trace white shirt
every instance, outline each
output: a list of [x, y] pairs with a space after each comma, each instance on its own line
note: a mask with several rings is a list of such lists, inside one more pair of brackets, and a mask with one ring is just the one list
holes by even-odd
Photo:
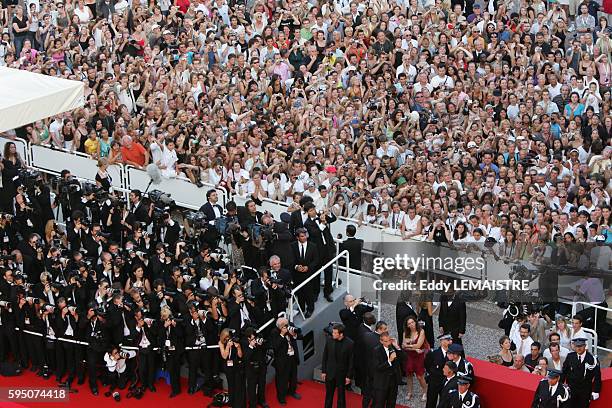
[[[110, 354], [107, 352], [104, 356], [104, 360], [106, 364], [107, 368], [109, 372], [114, 372], [123, 373], [126, 369], [126, 359], [121, 358], [118, 360], [114, 360]], [[122, 351], [128, 354], [128, 358], [132, 358], [136, 355], [136, 351]]]

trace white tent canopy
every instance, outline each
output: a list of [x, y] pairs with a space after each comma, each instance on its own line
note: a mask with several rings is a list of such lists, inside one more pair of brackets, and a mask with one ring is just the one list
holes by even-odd
[[22, 70], [0, 67], [0, 132], [17, 128], [33, 122], [84, 106], [83, 91], [84, 87], [82, 82], [57, 78]]

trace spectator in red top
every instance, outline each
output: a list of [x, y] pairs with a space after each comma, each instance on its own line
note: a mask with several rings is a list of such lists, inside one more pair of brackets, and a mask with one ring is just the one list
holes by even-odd
[[190, 1], [188, 0], [176, 0], [175, 5], [180, 8], [179, 9], [181, 12], [185, 14], [187, 11], [190, 5]]
[[149, 154], [147, 150], [138, 142], [134, 142], [130, 136], [124, 136], [122, 139], [122, 144], [121, 151], [123, 159], [123, 164], [128, 164], [134, 166], [138, 168], [144, 168], [148, 164], [149, 160]]

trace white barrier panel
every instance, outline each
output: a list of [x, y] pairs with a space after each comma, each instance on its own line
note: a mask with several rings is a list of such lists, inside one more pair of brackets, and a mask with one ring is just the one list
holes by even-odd
[[[371, 250], [375, 249], [373, 245], [368, 245], [368, 243], [380, 243], [386, 238], [387, 241], [396, 242], [396, 237], [401, 243], [401, 238], [389, 233], [383, 235], [384, 230], [381, 226], [370, 225], [366, 224], [359, 226], [357, 220], [341, 217], [331, 224], [331, 232], [333, 237], [337, 238], [338, 234], [342, 234], [343, 238], [346, 238], [346, 225], [355, 225], [357, 228], [356, 238], [364, 239], [364, 249]], [[270, 212], [276, 220], [280, 220], [280, 216], [283, 212], [287, 212], [288, 205], [282, 202], [264, 199], [257, 210]], [[242, 206], [250, 198], [236, 195], [233, 198], [237, 205]]]
[[[98, 169], [96, 160], [82, 154], [72, 153], [67, 152], [37, 145], [31, 145], [31, 166], [37, 168], [54, 172], [59, 173], [63, 170], [68, 170], [80, 179], [85, 179], [94, 182]], [[118, 189], [123, 189], [123, 165], [113, 165], [108, 167], [108, 172], [112, 180], [112, 187]]]
[[4, 158], [4, 149], [5, 145], [9, 142], [13, 142], [16, 146], [17, 151], [24, 162], [29, 165], [30, 158], [28, 152], [28, 144], [25, 140], [18, 138], [14, 140], [2, 137], [0, 137], [0, 153]]
[[[201, 189], [188, 180], [179, 178], [167, 179], [163, 178], [160, 184], [151, 184], [148, 191], [159, 190], [170, 195], [177, 205], [191, 209], [198, 210], [206, 201], [206, 192], [216, 188], [212, 185], [205, 184]], [[137, 189], [144, 192], [149, 184], [150, 178], [146, 172], [127, 165], [127, 183], [126, 188], [132, 190]], [[224, 190], [216, 189], [218, 193], [220, 205], [225, 206], [227, 200], [227, 196]]]

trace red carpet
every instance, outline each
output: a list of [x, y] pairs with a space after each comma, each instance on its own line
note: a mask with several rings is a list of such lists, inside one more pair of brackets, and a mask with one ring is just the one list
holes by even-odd
[[[156, 382], [157, 393], [147, 392], [141, 400], [129, 399], [125, 398], [127, 390], [121, 391], [121, 403], [115, 403], [112, 398], [102, 396], [107, 389], [100, 387], [100, 395], [96, 397], [91, 394], [87, 382], [81, 386], [75, 385], [79, 392], [75, 394], [70, 394], [70, 401], [61, 403], [55, 402], [30, 402], [14, 401], [16, 403], [0, 402], [0, 408], [57, 408], [76, 407], [81, 408], [86, 407], [93, 408], [104, 403], [106, 407], [153, 408], [174, 408], [187, 406], [197, 408], [206, 407], [211, 399], [203, 396], [201, 392], [194, 395], [188, 395], [186, 381], [183, 384], [182, 393], [173, 399], [169, 399], [170, 387], [162, 379]], [[287, 397], [287, 407], [294, 408], [313, 408], [324, 407], [324, 385], [311, 381], [305, 381], [297, 388], [302, 397], [300, 401]], [[16, 377], [0, 377], [0, 388], [21, 387], [55, 387], [56, 383], [53, 378], [49, 380], [45, 380], [28, 371], [24, 374]], [[267, 401], [271, 408], [281, 408], [276, 399], [276, 392], [273, 384], [269, 384], [267, 390]], [[347, 407], [352, 408], [361, 407], [361, 396], [353, 393], [347, 393]], [[398, 405], [397, 408], [407, 408]]]

